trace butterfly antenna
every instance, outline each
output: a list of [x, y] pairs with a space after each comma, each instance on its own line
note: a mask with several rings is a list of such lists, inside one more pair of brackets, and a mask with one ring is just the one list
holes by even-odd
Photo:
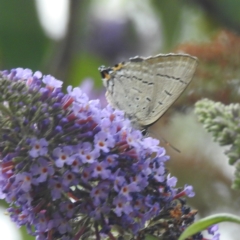
[[168, 141], [159, 135], [157, 136], [156, 134], [149, 131], [147, 131], [145, 135], [146, 137], [151, 135], [150, 134], [150, 133], [155, 137], [161, 141], [163, 141], [165, 145], [166, 144], [168, 146], [169, 146], [176, 151], [176, 152], [181, 153], [181, 151], [168, 142]]

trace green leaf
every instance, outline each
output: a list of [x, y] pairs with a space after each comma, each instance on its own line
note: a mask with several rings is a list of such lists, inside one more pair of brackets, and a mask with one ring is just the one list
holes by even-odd
[[154, 236], [148, 234], [145, 236], [145, 240], [158, 240], [158, 238]]
[[206, 228], [217, 223], [224, 222], [234, 222], [240, 224], [240, 218], [237, 216], [230, 214], [223, 213], [219, 214], [216, 214], [202, 219], [194, 223], [185, 230], [180, 237], [179, 240], [183, 240], [201, 231], [206, 230]]

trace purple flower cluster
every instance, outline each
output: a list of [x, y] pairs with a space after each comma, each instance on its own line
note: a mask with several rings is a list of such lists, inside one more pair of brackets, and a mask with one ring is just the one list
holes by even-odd
[[[78, 88], [67, 87], [67, 94], [62, 93], [62, 82], [50, 76], [43, 76], [39, 71], [33, 74], [31, 70], [18, 68], [11, 71], [4, 71], [0, 73], [0, 113], [0, 151], [1, 155], [0, 168], [0, 197], [6, 200], [11, 206], [8, 210], [12, 220], [19, 226], [25, 225], [30, 233], [39, 240], [48, 239], [92, 239], [86, 236], [93, 236], [95, 240], [107, 237], [111, 239], [126, 233], [136, 237], [149, 233], [153, 234], [155, 228], [146, 226], [149, 220], [157, 222], [165, 218], [170, 221], [169, 225], [158, 225], [157, 229], [164, 228], [166, 236], [170, 239], [173, 228], [177, 237], [194, 219], [191, 214], [191, 220], [187, 217], [190, 211], [179, 198], [185, 195], [190, 197], [194, 196], [191, 186], [186, 186], [182, 190], [175, 188], [176, 178], [169, 175], [165, 168], [165, 163], [168, 159], [163, 148], [158, 146], [159, 141], [152, 138], [144, 138], [140, 131], [132, 129], [130, 121], [125, 119], [122, 111], [115, 110], [108, 106], [102, 109], [98, 100], [89, 101], [87, 96]], [[170, 220], [176, 218], [180, 219], [174, 223]], [[193, 239], [201, 239], [199, 236]]]

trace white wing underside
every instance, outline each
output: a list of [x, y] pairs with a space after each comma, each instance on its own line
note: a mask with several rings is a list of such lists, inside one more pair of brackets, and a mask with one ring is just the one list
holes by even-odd
[[154, 57], [144, 58], [134, 58], [128, 62], [119, 70], [112, 72], [110, 75], [113, 82], [112, 88], [107, 91], [106, 96], [109, 103], [114, 107], [123, 110], [129, 118], [135, 121], [141, 126], [146, 126], [152, 124], [160, 118], [182, 93], [191, 81], [197, 65], [197, 59], [189, 55], [179, 54], [161, 54]]

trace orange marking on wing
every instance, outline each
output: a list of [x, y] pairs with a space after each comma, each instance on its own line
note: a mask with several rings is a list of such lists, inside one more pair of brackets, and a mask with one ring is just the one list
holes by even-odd
[[106, 80], [109, 80], [111, 78], [110, 74], [106, 73], [108, 72], [106, 71], [102, 73], [104, 74], [103, 75]]
[[113, 67], [113, 71], [117, 71], [121, 69], [124, 65], [123, 63], [120, 63], [118, 64]]

